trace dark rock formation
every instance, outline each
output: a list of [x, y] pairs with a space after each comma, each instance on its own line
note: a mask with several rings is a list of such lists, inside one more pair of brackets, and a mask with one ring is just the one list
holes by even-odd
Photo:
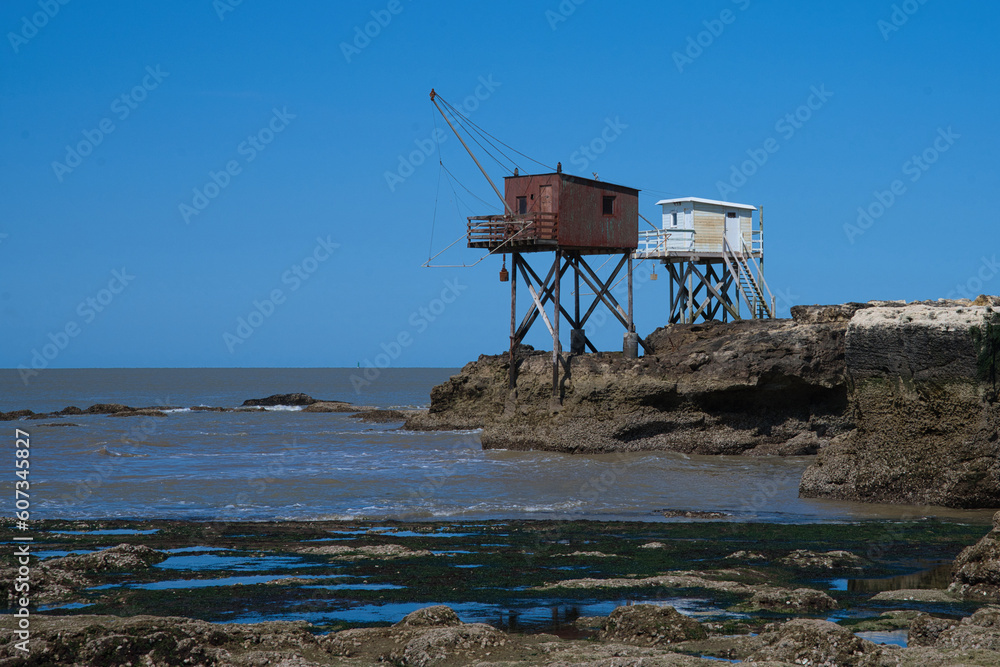
[[911, 623], [908, 632], [908, 646], [934, 646], [942, 633], [957, 626], [959, 621], [952, 619], [933, 617], [925, 613], [920, 613]]
[[[972, 616], [957, 620], [933, 617], [922, 612], [911, 624], [908, 637], [908, 645], [912, 647], [922, 646], [933, 647], [941, 651], [981, 651], [1000, 652], [1000, 607], [989, 606], [978, 609]], [[982, 662], [978, 664], [993, 664]]]
[[262, 398], [245, 400], [241, 406], [252, 407], [259, 406], [263, 407], [282, 406], [307, 406], [317, 402], [317, 399], [303, 393], [293, 393], [289, 394], [277, 394]]
[[[5, 632], [0, 660], [0, 667], [19, 665], [37, 667], [63, 665], [85, 665], [117, 667], [147, 665], [178, 667], [194, 665], [227, 665], [238, 666], [292, 664], [305, 667], [320, 664], [303, 660], [302, 656], [325, 655], [306, 623], [276, 622], [251, 625], [218, 625], [186, 618], [141, 616], [122, 618], [110, 616], [85, 616], [51, 617], [32, 617], [30, 651], [26, 654], [15, 649], [13, 633]], [[300, 656], [295, 663], [283, 661], [289, 655]]]
[[133, 571], [143, 569], [167, 559], [166, 554], [143, 545], [120, 544], [120, 545], [88, 554], [78, 555], [70, 555], [45, 561], [45, 565], [51, 569], [98, 572], [115, 571]]
[[883, 306], [860, 311], [851, 320], [846, 335], [846, 359], [850, 390], [850, 417], [858, 430], [821, 451], [817, 462], [804, 473], [800, 488], [802, 496], [971, 508], [1000, 506], [1000, 405], [989, 400], [987, 385], [981, 380], [972, 331], [982, 326], [992, 307], [957, 306], [950, 303]]
[[872, 642], [857, 637], [849, 630], [829, 621], [808, 619], [795, 619], [759, 636], [762, 646], [749, 655], [747, 663], [771, 661], [801, 665], [825, 665], [840, 667], [874, 667], [884, 664], [881, 660], [883, 649]]
[[[118, 572], [134, 572], [146, 569], [166, 559], [167, 555], [143, 545], [123, 544], [88, 554], [72, 555], [44, 560], [31, 569], [31, 598], [36, 603], [66, 603], [74, 600], [82, 590], [94, 585], [93, 573]], [[17, 567], [0, 567], [0, 577], [12, 582], [17, 574]], [[17, 597], [12, 585], [8, 591], [8, 604]]]
[[397, 410], [387, 410], [377, 409], [363, 411], [352, 415], [352, 418], [358, 419], [370, 423], [404, 422], [407, 418], [407, 414]]
[[967, 599], [1000, 601], [1000, 511], [993, 517], [994, 529], [977, 543], [963, 550], [955, 560], [953, 581], [948, 590]]
[[1000, 506], [1000, 321], [1000, 297], [983, 297], [975, 301], [895, 302], [793, 307], [791, 320], [716, 322], [661, 327], [646, 339], [652, 351], [639, 360], [628, 360], [616, 353], [569, 356], [558, 402], [552, 400], [550, 354], [523, 348], [517, 361], [517, 390], [508, 391], [508, 356], [483, 356], [431, 392], [431, 410], [409, 417], [404, 428], [416, 430], [482, 429], [483, 448], [594, 452], [668, 450], [694, 454], [819, 456], [800, 481], [801, 495], [849, 500], [972, 508]]
[[853, 305], [795, 310], [809, 321], [781, 320], [679, 325], [658, 329], [646, 339], [655, 352], [637, 360], [626, 360], [619, 354], [578, 355], [569, 359], [569, 375], [562, 387], [562, 408], [551, 412], [551, 355], [528, 350], [519, 361], [517, 395], [508, 394], [508, 363], [506, 355], [480, 357], [447, 382], [432, 389], [430, 412], [409, 418], [405, 427], [418, 430], [483, 428], [482, 441], [485, 448], [603, 451], [665, 450], [704, 454], [800, 454], [814, 452], [832, 437], [849, 430], [844, 339], [847, 315], [862, 306]]
[[677, 612], [673, 607], [648, 604], [617, 607], [607, 619], [597, 636], [601, 641], [619, 641], [624, 643], [651, 646], [705, 638], [707, 633], [700, 623]]
[[806, 550], [796, 550], [777, 561], [781, 564], [804, 570], [826, 570], [859, 568], [863, 562], [862, 558], [848, 551], [838, 550], [823, 552], [818, 552]]
[[838, 608], [835, 600], [824, 592], [808, 588], [790, 589], [775, 587], [762, 587], [753, 594], [748, 604], [749, 609], [765, 609], [788, 613], [813, 612], [827, 611]]
[[462, 624], [456, 613], [450, 607], [443, 605], [436, 605], [416, 610], [403, 618], [397, 625], [403, 627], [441, 627], [456, 626]]
[[167, 414], [161, 410], [150, 408], [140, 408], [127, 411], [117, 412], [112, 414], [113, 417], [133, 417], [137, 416], [158, 417], [167, 417]]
[[18, 411], [4, 412], [0, 412], [0, 421], [11, 421], [26, 418], [30, 418], [35, 414], [30, 410], [16, 410]]
[[83, 412], [89, 414], [114, 414], [128, 412], [132, 412], [136, 410], [135, 408], [121, 404], [105, 404], [101, 403], [92, 405]]
[[367, 409], [366, 407], [355, 406], [349, 403], [337, 401], [317, 401], [303, 408], [303, 412], [310, 413], [352, 413]]

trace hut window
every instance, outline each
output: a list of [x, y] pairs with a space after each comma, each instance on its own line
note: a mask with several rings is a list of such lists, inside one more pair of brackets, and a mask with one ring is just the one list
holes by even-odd
[[603, 196], [603, 215], [614, 215], [614, 210], [615, 196]]
[[527, 196], [518, 196], [517, 199], [517, 213], [522, 215], [527, 213]]
[[727, 217], [730, 218], [735, 218], [737, 217], [737, 213], [735, 212], [729, 211], [731, 212], [727, 212]]

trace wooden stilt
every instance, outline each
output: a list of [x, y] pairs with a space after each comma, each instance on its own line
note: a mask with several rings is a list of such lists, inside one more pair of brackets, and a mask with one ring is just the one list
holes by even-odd
[[560, 293], [561, 275], [562, 253], [561, 249], [555, 252], [553, 299], [554, 301], [554, 312], [552, 332], [553, 344], [552, 360], [553, 364], [553, 374], [552, 397], [553, 401], [559, 401], [559, 381], [560, 351], [559, 324], [561, 319], [560, 314]]
[[627, 274], [627, 288], [628, 292], [627, 296], [628, 308], [628, 333], [634, 333], [635, 329], [633, 315], [633, 261], [631, 253], [625, 253], [628, 261]]
[[510, 279], [511, 287], [510, 335], [509, 366], [509, 389], [513, 391], [516, 387], [516, 377], [517, 373], [516, 362], [516, 348], [520, 342], [516, 337], [516, 317], [517, 313], [516, 306], [516, 289], [518, 269], [518, 265], [520, 261], [520, 257], [519, 253], [512, 253], [512, 274]]

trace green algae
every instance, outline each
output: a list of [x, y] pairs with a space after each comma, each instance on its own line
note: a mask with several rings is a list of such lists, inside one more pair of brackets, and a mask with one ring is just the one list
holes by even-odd
[[[842, 609], [877, 616], [887, 605], [870, 601], [871, 592], [828, 590], [833, 578], [873, 579], [911, 573], [915, 562], [951, 559], [989, 530], [984, 526], [928, 520], [904, 522], [867, 521], [848, 524], [760, 524], [721, 522], [478, 521], [416, 524], [384, 521], [227, 523], [117, 520], [113, 521], [56, 521], [33, 523], [34, 551], [88, 551], [124, 544], [143, 545], [160, 550], [210, 548], [242, 565], [186, 569], [153, 566], [132, 572], [84, 572], [90, 584], [65, 601], [89, 604], [81, 609], [55, 609], [50, 613], [183, 616], [221, 623], [247, 617], [304, 619], [336, 628], [372, 625], [369, 620], [351, 618], [352, 609], [413, 603], [467, 605], [477, 610], [495, 609], [499, 618], [526, 609], [553, 607], [555, 617], [574, 609], [607, 608], [628, 602], [670, 602], [679, 598], [700, 600], [719, 612], [705, 618], [742, 627], [782, 616], [761, 611], [735, 621], [725, 610], [745, 602], [745, 596], [708, 588], [645, 587], [535, 590], [568, 579], [640, 578], [685, 571], [707, 578], [791, 588], [808, 587], [828, 592]], [[805, 571], [777, 562], [795, 549], [851, 551], [862, 558], [862, 566]], [[360, 553], [347, 561], [300, 551], [324, 544], [375, 547], [399, 544], [413, 551], [430, 550], [434, 555], [387, 559]], [[187, 579], [196, 582], [271, 574], [279, 582], [160, 589], [139, 587]], [[760, 552], [765, 560], [746, 562], [726, 558], [739, 550]], [[59, 533], [54, 531], [91, 531], [132, 530], [142, 534]], [[530, 630], [551, 630], [552, 622], [521, 623]], [[314, 586], [355, 582], [362, 587], [327, 589]], [[894, 608], [922, 609], [921, 605], [894, 604]], [[664, 545], [660, 548], [642, 548], [653, 541]]]

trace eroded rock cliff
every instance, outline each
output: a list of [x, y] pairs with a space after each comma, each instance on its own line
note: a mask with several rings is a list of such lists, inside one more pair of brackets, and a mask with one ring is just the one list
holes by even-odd
[[517, 390], [508, 391], [508, 355], [482, 356], [444, 384], [434, 387], [430, 411], [411, 416], [405, 428], [423, 430], [481, 428], [484, 448], [559, 450], [573, 452], [668, 450], [697, 454], [820, 455], [801, 480], [802, 495], [862, 501], [972, 507], [1000, 507], [1000, 409], [996, 382], [1000, 324], [1000, 297], [981, 297], [975, 301], [895, 302], [794, 307], [792, 319], [679, 325], [658, 329], [646, 339], [653, 351], [636, 361], [614, 353], [569, 356], [558, 409], [553, 409], [550, 354], [522, 348], [518, 356]]
[[852, 318], [846, 333], [846, 358], [850, 402], [848, 417], [857, 425], [857, 430], [820, 452], [817, 462], [804, 473], [800, 488], [803, 496], [958, 507], [1000, 507], [1000, 443], [998, 439], [1000, 415], [991, 384], [981, 368], [982, 355], [974, 340], [994, 313], [992, 305], [912, 304], [876, 307], [859, 312]]
[[508, 355], [482, 356], [444, 384], [434, 387], [430, 412], [410, 418], [407, 429], [450, 429], [483, 428], [482, 441], [485, 448], [585, 451], [667, 450], [704, 454], [810, 454], [853, 426], [847, 414], [847, 385], [844, 344], [847, 323], [861, 303], [842, 306], [795, 308], [795, 319], [682, 325], [658, 329], [646, 339], [655, 352], [636, 360], [625, 360], [621, 354], [589, 354], [569, 357], [568, 374], [561, 387], [562, 407], [552, 410], [551, 355], [523, 348], [519, 357], [516, 393], [508, 391]]

